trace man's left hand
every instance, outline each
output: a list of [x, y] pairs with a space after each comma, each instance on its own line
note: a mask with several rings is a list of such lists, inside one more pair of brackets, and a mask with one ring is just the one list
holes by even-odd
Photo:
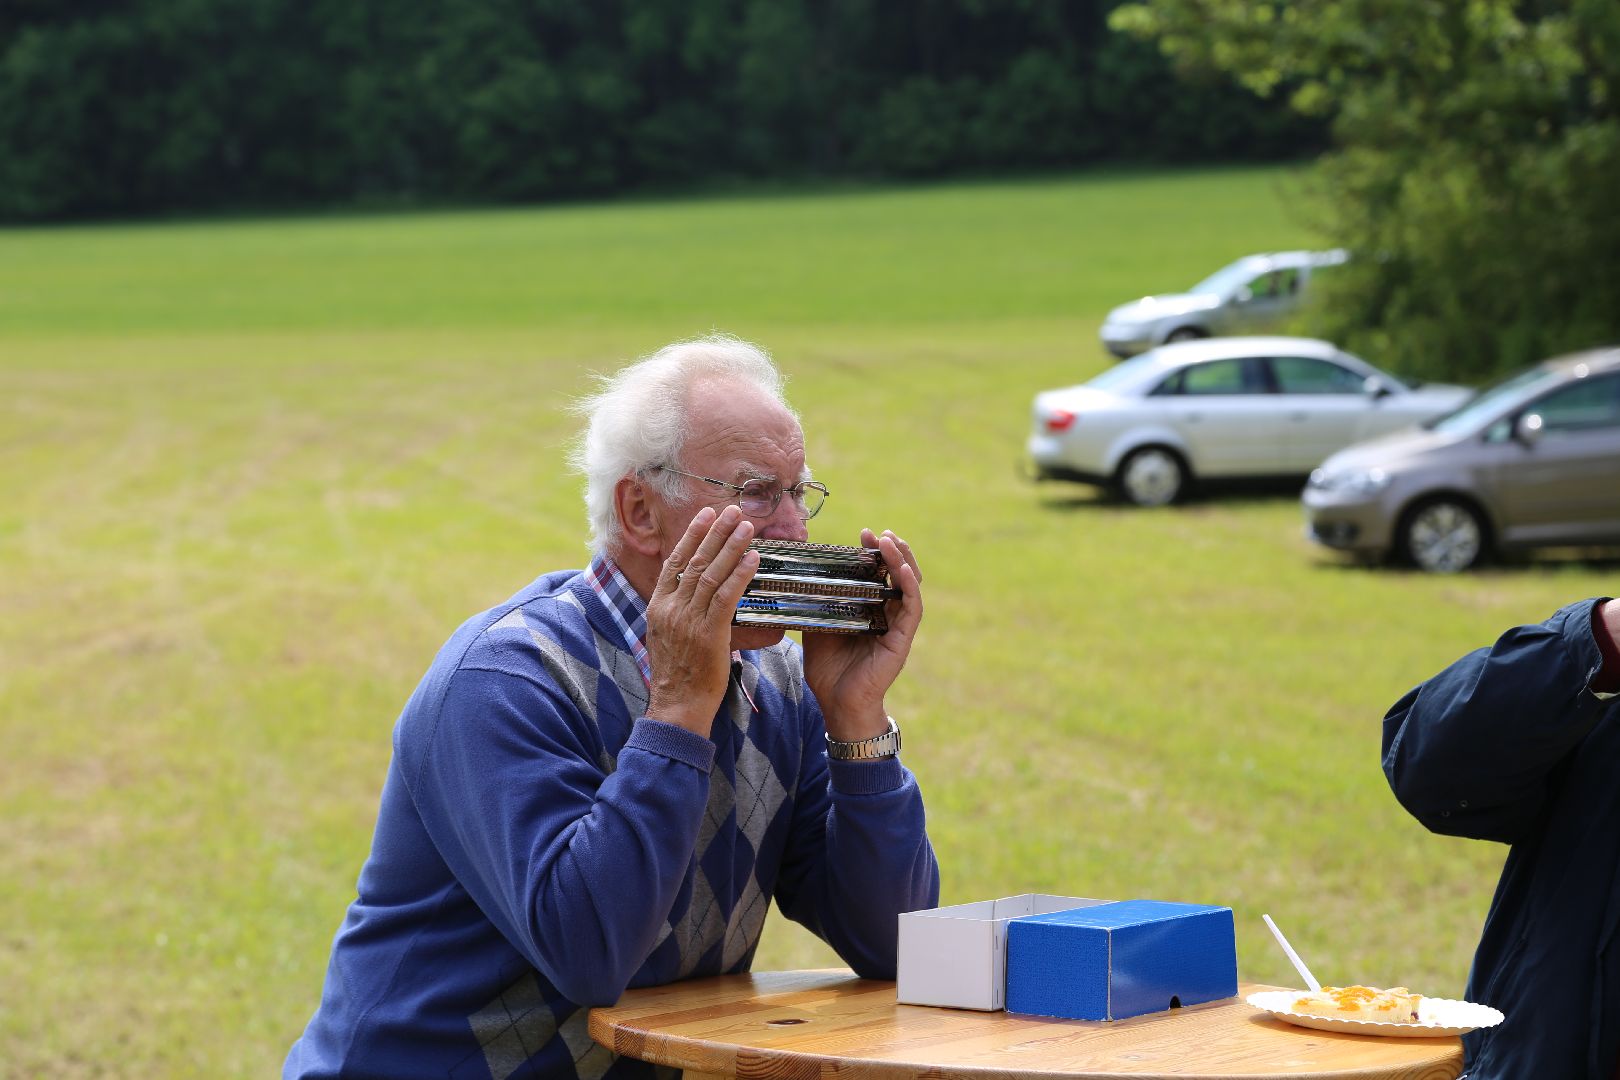
[[861, 546], [880, 551], [893, 582], [902, 592], [901, 598], [886, 602], [887, 632], [881, 635], [853, 635], [805, 632], [803, 636], [805, 677], [822, 708], [827, 733], [833, 740], [856, 741], [882, 735], [887, 729], [887, 715], [884, 704], [885, 693], [904, 667], [922, 617], [921, 572], [909, 545], [889, 530], [878, 536], [868, 528], [861, 533]]

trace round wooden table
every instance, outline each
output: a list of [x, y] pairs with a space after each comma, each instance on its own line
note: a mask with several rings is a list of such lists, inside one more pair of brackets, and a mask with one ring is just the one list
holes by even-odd
[[716, 977], [630, 991], [613, 1007], [592, 1009], [588, 1025], [591, 1037], [615, 1053], [700, 1074], [756, 1080], [1021, 1080], [1144, 1078], [1272, 1080], [1287, 1077], [1360, 1078], [1364, 1080], [1455, 1080], [1462, 1068], [1461, 1042], [1455, 1037], [1414, 1039], [1339, 1034], [1294, 1027], [1246, 1005], [1241, 996], [1275, 987], [1242, 984], [1239, 998], [1107, 1023], [896, 1004], [895, 983], [857, 979], [845, 969]]

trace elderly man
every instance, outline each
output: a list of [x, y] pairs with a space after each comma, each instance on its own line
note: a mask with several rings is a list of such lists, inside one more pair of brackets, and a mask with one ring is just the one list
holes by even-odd
[[460, 628], [441, 651], [399, 718], [372, 847], [333, 949], [321, 1004], [284, 1065], [285, 1077], [650, 1077], [653, 1068], [594, 1046], [586, 1031], [586, 1006], [614, 1002], [625, 988], [749, 969], [770, 901], [821, 936], [862, 976], [894, 976], [898, 913], [936, 904], [939, 878], [916, 782], [896, 757], [899, 738], [884, 697], [905, 662], [922, 616], [920, 573], [907, 543], [863, 530], [862, 544], [879, 549], [903, 598], [889, 602], [889, 632], [877, 637], [805, 633], [802, 651], [775, 629], [730, 625], [739, 600], [758, 564], [753, 537], [802, 540], [827, 490], [809, 479], [802, 434], [771, 361], [752, 344], [718, 337], [672, 345], [618, 373], [581, 407], [589, 421], [575, 458], [585, 475], [595, 554], [587, 570], [552, 572]]

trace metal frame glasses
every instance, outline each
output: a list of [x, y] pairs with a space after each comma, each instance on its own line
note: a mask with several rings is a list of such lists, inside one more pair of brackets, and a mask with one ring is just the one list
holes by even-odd
[[803, 481], [784, 488], [775, 481], [762, 478], [752, 478], [739, 485], [661, 465], [655, 469], [694, 479], [732, 491], [736, 497], [736, 503], [745, 515], [754, 518], [768, 518], [775, 512], [784, 494], [790, 495], [800, 517], [805, 520], [813, 518], [819, 511], [830, 493], [825, 485], [812, 481]]

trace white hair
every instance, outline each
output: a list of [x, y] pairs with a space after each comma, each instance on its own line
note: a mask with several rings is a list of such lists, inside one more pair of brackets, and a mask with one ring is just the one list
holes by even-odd
[[764, 349], [732, 336], [716, 334], [668, 345], [608, 376], [597, 375], [599, 390], [574, 402], [572, 411], [587, 418], [586, 427], [571, 449], [569, 464], [585, 476], [585, 500], [593, 550], [601, 554], [616, 545], [621, 533], [614, 500], [615, 487], [623, 477], [637, 475], [677, 506], [685, 494], [681, 477], [657, 470], [657, 466], [678, 466], [689, 429], [687, 410], [689, 391], [694, 382], [713, 377], [736, 380], [756, 387], [785, 409], [784, 378]]

